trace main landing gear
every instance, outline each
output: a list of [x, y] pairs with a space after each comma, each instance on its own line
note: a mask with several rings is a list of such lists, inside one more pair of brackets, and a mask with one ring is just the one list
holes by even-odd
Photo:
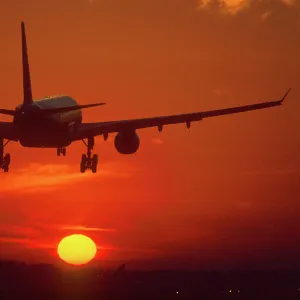
[[94, 137], [90, 137], [92, 138], [88, 138], [88, 142], [87, 143], [83, 140], [82, 139], [83, 143], [87, 146], [87, 154], [82, 154], [81, 162], [80, 167], [80, 172], [83, 173], [88, 169], [91, 169], [93, 173], [97, 173], [98, 155], [96, 154], [95, 153], [92, 157], [92, 151], [94, 147]]
[[66, 148], [62, 147], [58, 148], [57, 149], [57, 156], [60, 156], [60, 154], [63, 154], [61, 155], [66, 156]]
[[4, 139], [2, 138], [0, 138], [0, 168], [4, 170], [4, 172], [8, 172], [11, 159], [10, 154], [8, 153], [7, 152], [4, 156], [4, 148], [10, 141], [8, 140], [4, 145]]

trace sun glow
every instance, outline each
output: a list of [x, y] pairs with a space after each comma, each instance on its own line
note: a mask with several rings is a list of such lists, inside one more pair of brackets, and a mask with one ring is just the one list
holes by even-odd
[[88, 237], [84, 235], [79, 234], [75, 234], [66, 237], [62, 239], [58, 246], [57, 251], [60, 258], [64, 261], [70, 264], [75, 265], [80, 265], [85, 264], [91, 261], [95, 257], [97, 250], [96, 245], [93, 240]]

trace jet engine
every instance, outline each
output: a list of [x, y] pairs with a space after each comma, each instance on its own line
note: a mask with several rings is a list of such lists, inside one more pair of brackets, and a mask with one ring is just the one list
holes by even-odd
[[119, 153], [124, 154], [132, 154], [136, 152], [139, 149], [140, 141], [139, 137], [135, 131], [131, 131], [127, 132], [128, 131], [124, 132], [120, 132], [115, 136], [114, 143], [116, 149]]

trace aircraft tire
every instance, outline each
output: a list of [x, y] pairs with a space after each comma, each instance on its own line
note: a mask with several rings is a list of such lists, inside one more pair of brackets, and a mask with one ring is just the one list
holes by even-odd
[[83, 173], [85, 173], [86, 169], [84, 165], [81, 164], [80, 168], [80, 172]]
[[82, 154], [81, 162], [80, 167], [80, 172], [83, 173], [86, 171], [86, 167], [87, 157], [85, 154]]
[[92, 168], [92, 173], [96, 173], [97, 171], [98, 157], [98, 155], [96, 154], [94, 154], [92, 159], [92, 163], [91, 170]]
[[9, 170], [9, 166], [6, 162], [3, 167], [4, 172], [8, 172]]
[[96, 173], [97, 171], [97, 165], [94, 161], [92, 164], [92, 168], [90, 169], [92, 169], [92, 173]]
[[98, 163], [98, 155], [96, 154], [94, 154], [92, 159], [94, 163], [95, 162], [97, 165]]
[[8, 164], [6, 165], [9, 166], [11, 159], [11, 157], [9, 153], [7, 153], [4, 158], [4, 164]]

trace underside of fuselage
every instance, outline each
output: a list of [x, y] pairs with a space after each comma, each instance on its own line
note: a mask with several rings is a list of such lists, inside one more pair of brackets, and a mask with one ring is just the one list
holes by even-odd
[[45, 148], [57, 148], [69, 146], [72, 142], [71, 137], [71, 127], [57, 127], [49, 129], [41, 126], [38, 130], [32, 131], [31, 128], [22, 128], [19, 132], [19, 136], [20, 136], [19, 140], [20, 144], [24, 147]]

